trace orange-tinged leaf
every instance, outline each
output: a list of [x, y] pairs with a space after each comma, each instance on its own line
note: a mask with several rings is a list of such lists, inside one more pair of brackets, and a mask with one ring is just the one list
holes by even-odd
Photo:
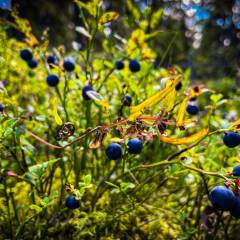
[[204, 137], [208, 134], [209, 130], [210, 129], [206, 128], [194, 134], [187, 137], [176, 139], [175, 137], [175, 139], [164, 136], [158, 131], [158, 139], [163, 142], [175, 145], [185, 145], [190, 144], [197, 141], [198, 140]]
[[107, 12], [105, 13], [101, 16], [99, 20], [99, 24], [101, 24], [101, 25], [115, 21], [119, 18], [119, 13], [117, 12]]
[[130, 114], [129, 119], [132, 120], [140, 116], [149, 108], [160, 102], [169, 94], [173, 91], [175, 90], [175, 86], [178, 84], [181, 79], [181, 78], [180, 74], [178, 77], [172, 78], [172, 80], [171, 84], [169, 84], [163, 89], [158, 92], [152, 96], [150, 97], [140, 104], [136, 106], [132, 106], [130, 109]]

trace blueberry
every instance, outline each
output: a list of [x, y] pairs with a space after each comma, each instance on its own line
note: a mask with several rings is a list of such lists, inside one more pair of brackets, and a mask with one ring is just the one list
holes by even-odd
[[33, 58], [33, 54], [32, 54], [31, 50], [27, 49], [24, 49], [20, 51], [20, 57], [24, 60], [28, 62], [29, 61]]
[[130, 106], [132, 102], [132, 100], [131, 96], [127, 95], [126, 95], [123, 100], [123, 105], [126, 106]]
[[237, 203], [237, 199], [232, 190], [229, 189], [225, 186], [216, 186], [210, 191], [209, 198], [213, 205], [216, 209], [226, 211], [231, 210], [235, 207]]
[[128, 152], [132, 154], [136, 154], [140, 153], [142, 149], [142, 145], [143, 145], [141, 140], [137, 138], [132, 138], [134, 139], [130, 139], [127, 144], [128, 146]]
[[76, 196], [71, 196], [73, 195], [69, 196], [66, 198], [66, 202], [65, 203], [67, 208], [71, 209], [75, 209], [80, 207], [81, 203], [79, 199], [78, 201], [75, 197]]
[[3, 112], [5, 108], [6, 107], [2, 104], [0, 104], [0, 112]]
[[230, 211], [231, 215], [237, 218], [240, 218], [240, 197], [236, 197], [237, 199], [236, 204], [232, 210]]
[[56, 86], [59, 82], [59, 77], [55, 74], [51, 74], [47, 76], [46, 80], [48, 85], [52, 87]]
[[29, 62], [28, 60], [28, 66], [33, 69], [37, 67], [38, 63], [36, 59], [32, 58]]
[[232, 132], [227, 132], [223, 137], [223, 141], [226, 146], [230, 148], [233, 148], [240, 144], [240, 135], [238, 133]]
[[118, 70], [122, 70], [124, 67], [124, 62], [120, 60], [119, 60], [115, 62], [115, 68]]
[[82, 95], [85, 100], [91, 100], [91, 98], [87, 95], [87, 91], [93, 91], [93, 89], [91, 85], [87, 85], [83, 87], [82, 91]]
[[198, 114], [199, 110], [199, 108], [197, 106], [193, 105], [188, 105], [186, 109], [187, 111], [190, 115], [194, 115]]
[[134, 60], [130, 60], [129, 63], [129, 68], [132, 72], [136, 72], [140, 71], [141, 67], [140, 63], [138, 62], [140, 61]]
[[234, 176], [240, 177], [240, 165], [235, 166], [233, 169], [233, 173], [232, 171], [233, 175]]
[[122, 154], [122, 150], [121, 146], [117, 143], [113, 143], [111, 144], [107, 147], [105, 152], [107, 156], [110, 160], [116, 160], [121, 158]]
[[55, 65], [57, 64], [57, 60], [55, 56], [53, 55], [49, 55], [47, 58], [47, 62], [50, 66], [50, 68], [52, 64]]
[[73, 59], [71, 58], [65, 58], [64, 61], [63, 65], [65, 70], [70, 72], [74, 70], [75, 68], [75, 63]]
[[182, 88], [182, 82], [180, 82], [175, 86], [175, 90], [178, 91]]

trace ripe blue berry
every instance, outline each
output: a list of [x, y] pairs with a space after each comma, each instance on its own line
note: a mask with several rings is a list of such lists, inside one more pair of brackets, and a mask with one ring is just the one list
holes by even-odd
[[232, 210], [230, 211], [231, 215], [237, 218], [240, 218], [240, 197], [236, 197], [237, 199], [236, 204]]
[[2, 104], [0, 104], [0, 112], [3, 112], [5, 108], [6, 107]]
[[93, 89], [91, 85], [87, 85], [83, 87], [82, 91], [82, 95], [85, 101], [86, 100], [91, 100], [91, 98], [87, 95], [87, 91], [93, 91]]
[[71, 196], [73, 195], [69, 196], [66, 198], [66, 202], [65, 203], [67, 208], [71, 209], [75, 209], [80, 207], [81, 203], [79, 199], [78, 201], [75, 197], [76, 196]]
[[130, 60], [129, 63], [129, 68], [132, 72], [136, 72], [140, 71], [141, 67], [140, 63], [136, 60]]
[[55, 65], [57, 64], [57, 60], [55, 56], [53, 55], [49, 55], [47, 58], [47, 62], [50, 66], [50, 68], [52, 64]]
[[107, 156], [110, 160], [117, 160], [121, 158], [122, 154], [122, 150], [121, 146], [117, 143], [113, 143], [111, 144], [107, 147], [105, 152]]
[[51, 74], [47, 76], [46, 80], [48, 85], [52, 87], [56, 86], [59, 82], [59, 77], [55, 74]]
[[28, 60], [28, 66], [33, 69], [37, 67], [38, 63], [36, 59], [32, 58], [29, 62]]
[[239, 145], [240, 143], [240, 134], [233, 132], [226, 132], [224, 136], [223, 137], [223, 141], [226, 146], [230, 148], [233, 148]]
[[120, 60], [119, 60], [115, 62], [115, 68], [118, 70], [122, 70], [124, 67], [124, 62]]
[[197, 106], [193, 105], [188, 105], [186, 109], [187, 111], [190, 115], [194, 115], [198, 114], [199, 110], [199, 108]]
[[142, 145], [143, 145], [141, 140], [137, 138], [132, 138], [134, 139], [130, 139], [127, 144], [128, 148], [128, 152], [132, 154], [138, 154], [140, 153], [142, 149]]
[[232, 190], [229, 189], [225, 186], [215, 186], [211, 191], [209, 195], [210, 200], [216, 209], [226, 211], [231, 210], [235, 207], [237, 203], [237, 199]]
[[65, 58], [64, 61], [63, 65], [65, 70], [70, 72], [74, 70], [75, 68], [75, 63], [73, 59], [71, 58]]
[[240, 165], [238, 165], [234, 167], [232, 173], [233, 173], [233, 177], [234, 176], [240, 177]]
[[20, 57], [24, 60], [28, 62], [29, 61], [33, 58], [33, 54], [32, 54], [31, 50], [27, 49], [24, 49], [20, 51]]
[[123, 100], [123, 105], [126, 106], [130, 106], [132, 102], [132, 100], [131, 96], [127, 95], [126, 95]]

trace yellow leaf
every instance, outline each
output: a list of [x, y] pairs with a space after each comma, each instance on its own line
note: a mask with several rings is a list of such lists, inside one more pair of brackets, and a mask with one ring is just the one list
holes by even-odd
[[[173, 108], [175, 103], [176, 97], [176, 90], [174, 87], [172, 90], [166, 97], [163, 101], [161, 105], [161, 106], [165, 112], [170, 112]], [[169, 84], [169, 80], [166, 85], [168, 86]]]
[[115, 12], [107, 12], [105, 13], [101, 16], [99, 20], [99, 24], [103, 25], [104, 24], [115, 21], [119, 18], [119, 13]]
[[202, 138], [208, 134], [209, 129], [207, 128], [204, 129], [194, 134], [187, 137], [177, 139], [173, 139], [168, 137], [163, 136], [158, 130], [158, 139], [163, 142], [175, 145], [190, 144]]
[[176, 126], [179, 127], [183, 127], [184, 125], [184, 118], [186, 110], [186, 109], [190, 96], [187, 96], [182, 102], [179, 108], [179, 109], [176, 120]]
[[58, 114], [57, 109], [57, 101], [56, 96], [52, 101], [53, 109], [53, 113], [55, 121], [58, 125], [62, 125], [63, 123], [63, 122]]
[[240, 131], [240, 119], [238, 120], [232, 124], [229, 128], [229, 130], [238, 131]]
[[132, 106], [130, 109], [130, 114], [129, 119], [132, 120], [140, 116], [149, 108], [160, 102], [169, 94], [173, 91], [174, 91], [175, 87], [181, 79], [181, 77], [180, 75], [173, 78], [171, 78], [171, 84], [169, 84], [162, 90], [161, 90], [152, 96], [150, 97], [140, 104], [136, 106]]

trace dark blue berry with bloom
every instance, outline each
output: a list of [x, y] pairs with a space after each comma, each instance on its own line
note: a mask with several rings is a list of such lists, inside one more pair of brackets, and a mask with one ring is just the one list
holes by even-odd
[[27, 49], [24, 49], [20, 51], [20, 57], [24, 60], [28, 62], [29, 61], [33, 58], [33, 55], [31, 50]]
[[227, 147], [232, 148], [233, 148], [239, 145], [240, 143], [240, 134], [233, 132], [226, 132], [225, 134], [224, 132], [223, 141], [224, 143]]
[[216, 186], [210, 191], [209, 198], [211, 202], [216, 209], [224, 211], [228, 211], [234, 209], [237, 203], [237, 199], [232, 190], [229, 189], [225, 186]]
[[55, 74], [51, 74], [49, 75], [48, 75], [46, 80], [48, 85], [52, 87], [56, 86], [59, 82], [59, 77]]
[[86, 100], [91, 100], [91, 99], [87, 94], [88, 91], [93, 91], [93, 89], [91, 85], [87, 85], [83, 87], [82, 91], [82, 95], [85, 101]]
[[47, 62], [50, 66], [51, 68], [51, 65], [56, 65], [57, 64], [57, 60], [55, 56], [53, 55], [49, 55], [47, 58]]
[[240, 177], [240, 165], [238, 165], [234, 167], [232, 173], [233, 173], [233, 177], [234, 176]]
[[139, 154], [142, 150], [142, 145], [143, 147], [142, 141], [138, 138], [132, 138], [134, 139], [130, 139], [127, 144], [128, 148], [128, 152], [132, 154]]
[[28, 62], [28, 66], [33, 69], [37, 67], [38, 65], [38, 63], [36, 59], [34, 58], [33, 58], [29, 61]]
[[130, 60], [129, 63], [129, 68], [131, 71], [132, 72], [136, 72], [140, 71], [141, 67], [140, 63], [138, 62], [140, 61], [134, 60]]
[[67, 208], [71, 209], [75, 209], [80, 207], [81, 203], [79, 199], [78, 201], [75, 197], [76, 196], [71, 196], [73, 195], [69, 196], [66, 198], [66, 202], [65, 203]]
[[65, 58], [64, 61], [63, 66], [65, 70], [70, 72], [74, 70], [75, 68], [75, 63], [73, 59], [71, 58]]
[[132, 102], [132, 100], [131, 96], [127, 95], [126, 94], [123, 100], [123, 105], [126, 106], [130, 106]]
[[188, 105], [186, 109], [187, 111], [190, 115], [194, 115], [198, 114], [199, 110], [199, 107], [194, 105]]
[[111, 143], [106, 149], [105, 154], [106, 152], [107, 157], [111, 160], [117, 160], [121, 158], [122, 156], [122, 150], [121, 145], [120, 145], [117, 143]]
[[115, 62], [115, 67], [117, 70], [121, 70], [124, 69], [124, 62], [121, 60], [119, 60]]

